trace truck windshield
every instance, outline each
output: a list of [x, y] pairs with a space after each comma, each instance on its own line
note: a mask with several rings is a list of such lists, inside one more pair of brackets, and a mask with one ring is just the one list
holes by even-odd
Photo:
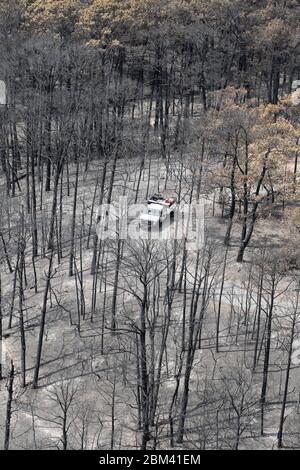
[[161, 211], [160, 209], [152, 208], [148, 208], [148, 214], [158, 216], [160, 215]]

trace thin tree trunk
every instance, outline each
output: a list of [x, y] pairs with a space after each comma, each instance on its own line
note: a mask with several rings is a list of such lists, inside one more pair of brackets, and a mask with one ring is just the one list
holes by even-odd
[[42, 350], [44, 333], [46, 317], [48, 296], [52, 274], [53, 254], [53, 250], [51, 250], [47, 276], [46, 279], [46, 283], [43, 300], [42, 313], [41, 311], [40, 328], [38, 342], [37, 350], [36, 361], [34, 372], [33, 387], [34, 389], [38, 387], [39, 374], [41, 361]]
[[9, 449], [10, 439], [11, 423], [12, 409], [13, 393], [14, 373], [14, 364], [12, 360], [11, 361], [11, 365], [8, 380], [8, 384], [7, 388], [8, 394], [6, 409], [5, 431], [4, 438], [4, 450], [8, 450]]

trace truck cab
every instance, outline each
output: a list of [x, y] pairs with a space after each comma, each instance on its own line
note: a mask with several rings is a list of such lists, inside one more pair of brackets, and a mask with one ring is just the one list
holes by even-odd
[[140, 216], [140, 222], [142, 226], [148, 226], [148, 227], [160, 225], [169, 217], [173, 217], [177, 206], [176, 203], [176, 198], [167, 198], [160, 194], [155, 194], [148, 199], [146, 208], [145, 209]]

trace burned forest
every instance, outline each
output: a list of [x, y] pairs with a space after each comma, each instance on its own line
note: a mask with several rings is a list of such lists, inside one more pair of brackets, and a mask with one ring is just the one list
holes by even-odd
[[300, 6], [298, 0], [0, 0], [0, 448], [4, 450], [179, 451], [300, 449], [300, 159]]

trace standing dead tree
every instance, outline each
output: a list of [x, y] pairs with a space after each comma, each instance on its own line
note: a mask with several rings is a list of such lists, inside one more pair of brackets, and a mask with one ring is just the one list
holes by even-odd
[[121, 263], [120, 280], [120, 289], [130, 294], [139, 303], [139, 321], [130, 320], [137, 334], [138, 344], [138, 368], [140, 379], [138, 386], [138, 392], [142, 433], [141, 449], [146, 449], [151, 437], [151, 424], [154, 420], [162, 363], [162, 357], [166, 346], [166, 342], [170, 312], [166, 316], [163, 321], [163, 334], [160, 340], [158, 363], [154, 359], [154, 347], [157, 348], [155, 341], [157, 330], [156, 326], [157, 316], [156, 304], [159, 300], [157, 290], [160, 276], [168, 269], [172, 251], [167, 249], [164, 242], [160, 242], [156, 240], [141, 240], [130, 242], [124, 242], [124, 255]]
[[39, 374], [41, 362], [42, 351], [44, 336], [44, 332], [46, 319], [48, 296], [50, 290], [50, 286], [52, 275], [53, 258], [54, 254], [53, 248], [50, 253], [50, 256], [48, 265], [48, 269], [46, 277], [46, 283], [44, 292], [42, 310], [41, 314], [39, 334], [38, 341], [36, 357], [36, 361], [34, 371], [34, 375], [32, 387], [37, 388], [38, 386]]
[[[53, 385], [48, 393], [49, 400], [53, 403], [56, 409], [50, 414], [50, 418], [46, 418], [47, 421], [51, 421], [59, 430], [61, 434], [57, 447], [63, 450], [67, 450], [69, 446], [69, 432], [71, 427], [75, 421], [78, 413], [77, 402], [80, 390], [74, 379], [62, 379], [57, 384]], [[52, 413], [55, 417], [51, 418]]]
[[11, 422], [12, 410], [13, 396], [14, 374], [15, 374], [14, 369], [14, 364], [12, 360], [11, 359], [10, 365], [10, 369], [8, 379], [7, 389], [8, 395], [6, 409], [5, 431], [4, 436], [4, 450], [9, 450], [11, 431]]
[[177, 442], [182, 443], [183, 441], [189, 396], [190, 384], [190, 379], [194, 361], [196, 350], [201, 347], [201, 334], [205, 315], [207, 311], [212, 293], [212, 290], [216, 273], [216, 269], [213, 265], [213, 247], [208, 245], [201, 250], [197, 250], [195, 267], [192, 282], [192, 298], [191, 296], [187, 338], [185, 346], [185, 363], [183, 371], [183, 388], [179, 411], [177, 437]]

